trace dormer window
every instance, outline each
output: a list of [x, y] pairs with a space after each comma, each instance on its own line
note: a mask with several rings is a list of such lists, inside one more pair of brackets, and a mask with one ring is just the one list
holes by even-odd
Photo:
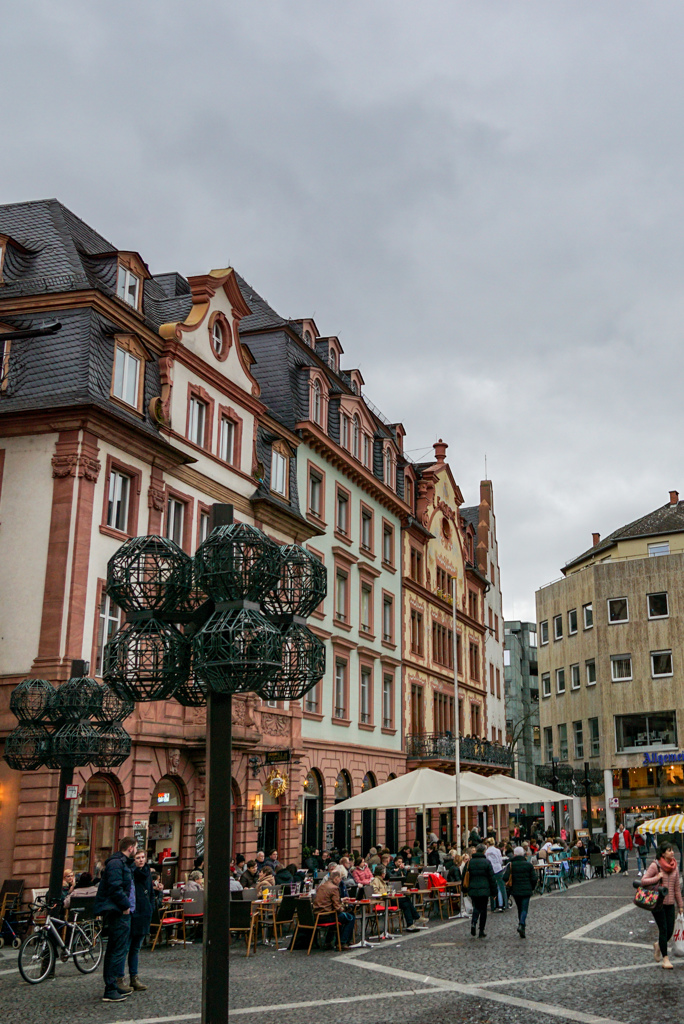
[[343, 414], [341, 417], [341, 443], [343, 448], [349, 450], [349, 418]]
[[120, 264], [118, 268], [117, 287], [117, 296], [128, 304], [137, 309], [139, 304], [140, 278], [136, 275], [127, 267]]
[[391, 448], [389, 446], [385, 448], [384, 469], [384, 482], [389, 487], [393, 487], [393, 464]]
[[278, 441], [272, 446], [271, 467], [271, 478], [270, 487], [273, 492], [285, 498], [288, 498], [289, 486], [289, 452], [284, 442]]
[[336, 350], [332, 347], [329, 352], [328, 362], [331, 369], [336, 373], [338, 372], [338, 363]]
[[321, 420], [322, 405], [320, 380], [315, 379], [312, 388], [312, 402], [311, 417], [315, 423], [320, 424]]
[[357, 395], [359, 394], [359, 387], [357, 382], [356, 381], [352, 381], [351, 385], [351, 389], [354, 394]]
[[116, 349], [114, 371], [114, 378], [112, 392], [114, 396], [134, 407], [138, 408], [139, 402], [141, 359], [121, 346], [117, 345]]
[[224, 340], [223, 327], [219, 319], [215, 319], [212, 329], [212, 348], [216, 356], [220, 358], [222, 354], [224, 345]]
[[364, 433], [363, 438], [363, 459], [364, 465], [368, 468], [372, 468], [372, 449], [371, 440], [368, 434]]
[[353, 455], [356, 459], [360, 459], [360, 444], [361, 432], [360, 423], [358, 415], [354, 415], [353, 420]]

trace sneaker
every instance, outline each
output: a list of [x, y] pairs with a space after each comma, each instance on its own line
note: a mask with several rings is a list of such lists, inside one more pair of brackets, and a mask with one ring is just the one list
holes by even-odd
[[418, 919], [415, 923], [424, 927], [428, 927], [428, 920], [429, 919], [424, 916], [422, 916], [418, 918]]
[[106, 990], [104, 996], [102, 997], [102, 1001], [109, 1002], [114, 1002], [123, 1000], [128, 997], [130, 993], [126, 993], [122, 992], [115, 988], [116, 989], [110, 990]]
[[638, 877], [642, 877], [642, 872], [640, 871], [638, 871], [637, 875]]
[[407, 933], [419, 933], [421, 929], [411, 926], [405, 929]]

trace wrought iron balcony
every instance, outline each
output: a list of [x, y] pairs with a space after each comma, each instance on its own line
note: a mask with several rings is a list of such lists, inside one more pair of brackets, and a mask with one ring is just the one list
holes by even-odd
[[[455, 756], [455, 737], [451, 732], [437, 733], [410, 734], [406, 736], [406, 752], [408, 760], [428, 760], [453, 761]], [[460, 738], [460, 757], [462, 762], [486, 764], [503, 768], [511, 768], [513, 764], [513, 755], [508, 749], [484, 739], [469, 737]]]

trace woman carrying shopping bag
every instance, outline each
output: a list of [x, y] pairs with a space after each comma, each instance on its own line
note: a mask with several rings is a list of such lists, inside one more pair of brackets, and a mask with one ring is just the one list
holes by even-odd
[[641, 880], [641, 885], [645, 888], [665, 887], [667, 891], [662, 902], [652, 913], [659, 930], [659, 937], [654, 946], [654, 956], [656, 961], [662, 961], [662, 967], [670, 970], [674, 967], [669, 959], [667, 944], [673, 933], [675, 922], [675, 905], [680, 913], [684, 912], [684, 902], [682, 898], [679, 873], [672, 844], [663, 841], [658, 847], [656, 858], [647, 869]]

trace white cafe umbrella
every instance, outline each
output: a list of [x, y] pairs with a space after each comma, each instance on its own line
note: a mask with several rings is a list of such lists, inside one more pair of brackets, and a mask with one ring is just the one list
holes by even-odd
[[[568, 799], [567, 795], [502, 774], [496, 774], [483, 779], [483, 788], [490, 784], [499, 792], [503, 791], [508, 798], [506, 802], [510, 804], [521, 804], [542, 803], [546, 801], [562, 801]], [[496, 798], [485, 801], [493, 804], [499, 802]], [[470, 775], [474, 773], [463, 773]]]

